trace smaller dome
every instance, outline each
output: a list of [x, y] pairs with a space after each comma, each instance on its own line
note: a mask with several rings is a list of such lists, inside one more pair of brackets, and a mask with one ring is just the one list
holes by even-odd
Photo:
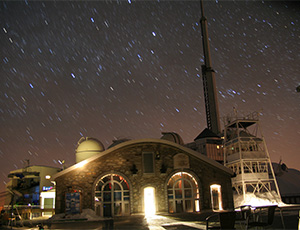
[[161, 139], [166, 140], [182, 145], [184, 145], [184, 143], [182, 139], [179, 134], [178, 134], [174, 132], [162, 132], [163, 137], [162, 135]]
[[105, 149], [102, 143], [98, 140], [94, 138], [88, 137], [82, 137], [78, 142], [77, 148], [76, 149], [76, 153], [83, 152], [101, 152], [105, 150]]
[[107, 149], [111, 148], [117, 145], [130, 140], [132, 139], [123, 138], [121, 139], [113, 140], [113, 142]]

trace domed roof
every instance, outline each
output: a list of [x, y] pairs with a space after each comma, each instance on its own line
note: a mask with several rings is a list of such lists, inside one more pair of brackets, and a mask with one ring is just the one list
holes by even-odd
[[179, 134], [178, 134], [174, 132], [162, 132], [163, 137], [162, 135], [161, 139], [166, 140], [182, 145], [184, 145], [184, 143], [182, 139]]
[[76, 153], [83, 152], [101, 152], [105, 150], [105, 149], [102, 143], [98, 140], [94, 138], [88, 137], [83, 137], [78, 141], [77, 150], [76, 148]]
[[107, 149], [111, 148], [119, 144], [130, 140], [131, 139], [123, 138], [121, 139], [113, 140], [113, 142]]

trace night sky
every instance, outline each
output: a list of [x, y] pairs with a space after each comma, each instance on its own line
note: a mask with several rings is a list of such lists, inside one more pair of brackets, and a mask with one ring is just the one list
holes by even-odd
[[[4, 190], [9, 171], [24, 167], [23, 160], [30, 159], [30, 165], [45, 165], [61, 167], [57, 160], [65, 160], [67, 166], [75, 164], [75, 148], [81, 136], [96, 137], [107, 147], [116, 139], [161, 138], [161, 132], [173, 131], [178, 133], [186, 143], [191, 142], [206, 126], [206, 122], [201, 72], [203, 57], [200, 24], [200, 5], [198, 1], [87, 1], [12, 1], [0, 3], [1, 45], [0, 124], [1, 128], [0, 143], [0, 191]], [[300, 82], [300, 6], [296, 2], [222, 1], [204, 1], [205, 14], [208, 20], [212, 65], [215, 71], [221, 118], [231, 113], [235, 107], [241, 116], [256, 111], [260, 112], [260, 122], [272, 161], [279, 162], [280, 158], [290, 168], [300, 169], [299, 143], [300, 139], [300, 94], [295, 91]]]

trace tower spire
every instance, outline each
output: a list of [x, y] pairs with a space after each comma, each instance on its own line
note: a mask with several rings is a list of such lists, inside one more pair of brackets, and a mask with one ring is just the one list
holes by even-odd
[[202, 71], [203, 83], [205, 103], [206, 114], [207, 124], [207, 128], [212, 131], [216, 134], [221, 134], [220, 125], [219, 112], [217, 96], [216, 89], [215, 77], [215, 73], [211, 66], [210, 50], [209, 43], [207, 24], [207, 20], [204, 15], [203, 0], [200, 0], [201, 13], [201, 17], [200, 22], [201, 26], [202, 40], [204, 56], [204, 65], [202, 65]]

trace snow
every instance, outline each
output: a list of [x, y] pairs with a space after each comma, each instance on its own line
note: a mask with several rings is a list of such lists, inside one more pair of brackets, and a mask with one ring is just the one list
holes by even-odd
[[300, 182], [299, 184], [300, 178], [300, 171], [296, 169], [288, 168], [286, 170], [282, 170], [280, 166], [279, 168], [279, 165], [275, 163], [273, 163], [273, 167], [276, 175], [276, 177], [280, 192], [282, 196], [295, 195], [299, 196], [300, 192]]
[[283, 205], [283, 203], [279, 197], [277, 195], [275, 191], [272, 191], [268, 193], [262, 193], [258, 194], [248, 193], [245, 194], [245, 198], [244, 200], [243, 195], [238, 196], [234, 196], [234, 202], [235, 206], [251, 205], [253, 207], [265, 206], [274, 205]]
[[87, 221], [97, 221], [106, 219], [108, 218], [99, 217], [101, 216], [96, 215], [95, 211], [94, 211], [91, 209], [84, 209], [83, 208], [82, 213], [78, 214], [74, 214], [74, 215], [62, 213], [60, 214], [53, 215], [49, 220], [70, 220], [83, 219], [87, 219]]

